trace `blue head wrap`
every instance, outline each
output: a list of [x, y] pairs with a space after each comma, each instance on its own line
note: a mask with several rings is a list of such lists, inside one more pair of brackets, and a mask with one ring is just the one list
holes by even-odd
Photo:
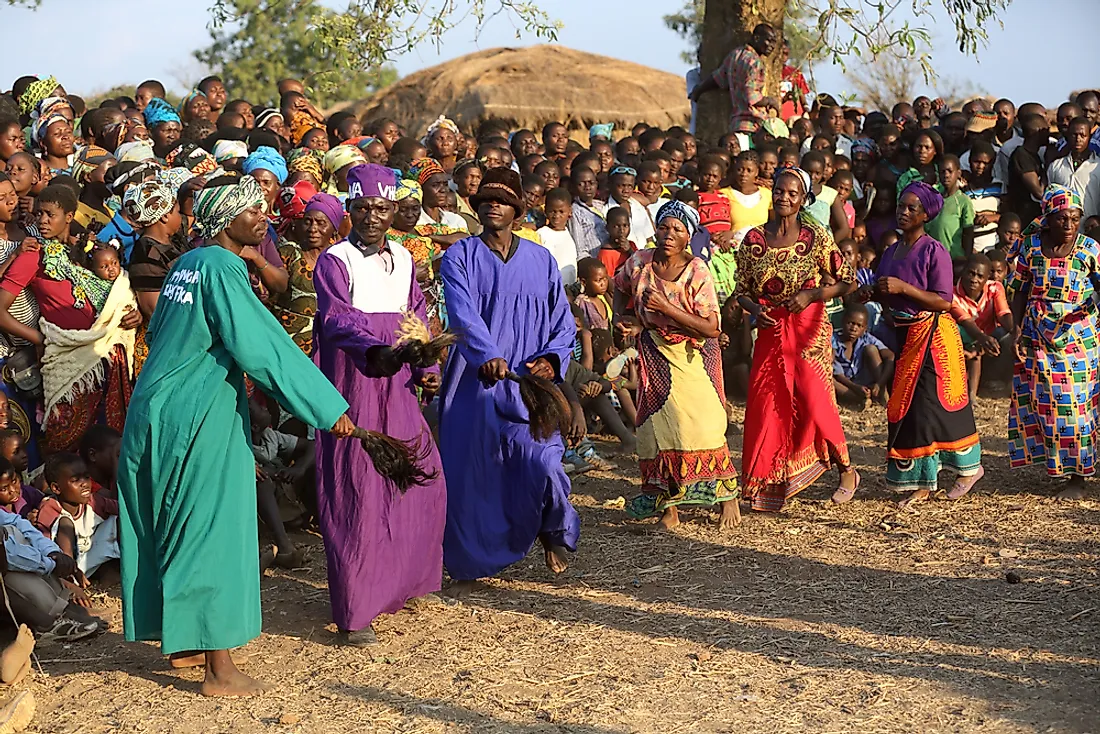
[[288, 168], [285, 160], [279, 152], [268, 146], [261, 146], [243, 161], [241, 170], [246, 176], [259, 169], [267, 170], [276, 176], [280, 185], [284, 183], [288, 176]]
[[590, 140], [600, 137], [604, 137], [609, 141], [611, 140], [614, 127], [614, 123], [603, 123], [590, 126], [589, 135]]
[[675, 218], [685, 225], [689, 232], [689, 238], [694, 236], [700, 224], [700, 216], [697, 210], [686, 204], [677, 200], [672, 200], [662, 206], [657, 212], [656, 221], [658, 227], [666, 218]]
[[181, 118], [175, 109], [166, 100], [159, 98], [152, 98], [144, 109], [143, 114], [145, 121], [147, 127], [151, 130], [157, 125], [168, 122], [173, 122], [182, 123]]

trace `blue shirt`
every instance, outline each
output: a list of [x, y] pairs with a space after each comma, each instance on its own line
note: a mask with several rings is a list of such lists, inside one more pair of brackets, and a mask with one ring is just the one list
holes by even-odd
[[106, 243], [113, 239], [117, 239], [121, 246], [120, 252], [123, 265], [128, 267], [134, 245], [140, 236], [132, 225], [124, 219], [120, 213], [116, 213], [109, 222], [96, 236], [97, 242]]
[[710, 232], [704, 227], [700, 226], [689, 242], [689, 246], [694, 256], [699, 258], [709, 264], [711, 257], [711, 239]]
[[44, 575], [51, 573], [56, 565], [50, 554], [60, 552], [59, 547], [51, 540], [45, 536], [23, 517], [0, 509], [0, 530], [8, 565], [11, 570]]
[[869, 345], [881, 350], [886, 349], [886, 345], [872, 334], [865, 333], [856, 340], [850, 359], [846, 358], [846, 350], [841, 335], [834, 332], [832, 340], [833, 341], [834, 357], [833, 370], [835, 375], [842, 375], [853, 381], [861, 371], [863, 352]]

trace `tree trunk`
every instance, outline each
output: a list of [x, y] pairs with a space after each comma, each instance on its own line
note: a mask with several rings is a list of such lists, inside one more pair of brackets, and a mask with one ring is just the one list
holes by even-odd
[[[736, 47], [748, 43], [754, 27], [761, 22], [768, 22], [782, 33], [787, 0], [707, 0], [702, 31], [702, 52], [701, 67], [705, 75], [711, 73], [720, 66], [727, 55]], [[697, 133], [701, 149], [717, 145], [718, 139], [729, 131], [730, 100], [727, 91], [721, 90], [702, 95], [698, 107]], [[766, 62], [766, 92], [778, 99], [783, 62], [781, 44]]]

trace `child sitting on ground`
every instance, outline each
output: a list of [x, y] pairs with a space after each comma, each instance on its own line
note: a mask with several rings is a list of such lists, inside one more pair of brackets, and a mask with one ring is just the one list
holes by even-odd
[[6, 510], [27, 518], [33, 523], [37, 517], [37, 511], [44, 496], [42, 492], [25, 481], [24, 474], [27, 468], [28, 458], [24, 440], [19, 430], [7, 428], [0, 431], [0, 455], [11, 464], [15, 471], [19, 473], [20, 480], [19, 492], [12, 496], [7, 496], [0, 498], [0, 503]]
[[868, 313], [864, 304], [852, 303], [845, 308], [842, 328], [833, 333], [834, 362], [834, 385], [838, 401], [856, 407], [865, 407], [872, 399], [885, 404], [887, 387], [893, 377], [894, 355], [882, 342], [868, 332]]
[[992, 266], [992, 280], [1003, 285], [1008, 275], [1008, 265], [1006, 253], [998, 248], [993, 248], [984, 254], [990, 259]]
[[1022, 225], [1020, 217], [1015, 212], [1002, 212], [997, 227], [997, 241], [995, 248], [1007, 254], [1011, 255], [1022, 238]]
[[[982, 364], [984, 358], [998, 361], [989, 365], [995, 370], [995, 379], [1004, 379], [1005, 374], [1011, 367], [1010, 341], [1014, 326], [1014, 321], [1003, 285], [991, 278], [992, 263], [985, 254], [973, 254], [967, 262], [955, 288], [950, 314], [958, 323], [966, 356], [968, 383], [971, 402], [975, 401], [983, 369]], [[998, 360], [1003, 351], [1006, 359]]]
[[577, 247], [568, 229], [572, 214], [572, 196], [566, 188], [554, 188], [545, 196], [546, 224], [538, 229], [537, 233], [540, 239], [540, 244], [551, 252], [557, 262], [564, 286], [570, 286], [577, 282]]
[[630, 257], [637, 250], [630, 240], [631, 224], [630, 211], [622, 207], [614, 207], [608, 211], [606, 218], [606, 224], [608, 239], [598, 252], [598, 259], [605, 266], [607, 273], [614, 274]]
[[117, 501], [117, 488], [116, 483], [122, 436], [117, 430], [105, 425], [94, 425], [88, 429], [79, 444], [79, 451], [88, 468], [91, 479], [93, 493], [103, 493], [105, 497]]
[[84, 578], [78, 577], [82, 584], [86, 578], [91, 577], [105, 562], [120, 558], [117, 532], [118, 501], [109, 499], [103, 492], [93, 493], [90, 473], [83, 459], [79, 455], [62, 452], [50, 456], [46, 462], [44, 474], [50, 496], [43, 500], [39, 508], [37, 527], [57, 544], [64, 553], [75, 560], [78, 569]]
[[613, 307], [607, 295], [609, 286], [608, 268], [599, 260], [589, 257], [581, 260], [578, 264], [578, 274], [582, 291], [575, 301], [575, 305], [580, 309], [585, 327], [592, 331], [600, 330], [609, 331], [614, 317]]
[[281, 567], [292, 570], [302, 564], [302, 554], [295, 546], [286, 531], [286, 523], [305, 520], [307, 512], [301, 497], [307, 489], [315, 461], [314, 443], [306, 438], [289, 435], [273, 428], [271, 414], [261, 395], [255, 395], [249, 402], [253, 454], [256, 462], [258, 512], [274, 538], [276, 546], [276, 556], [272, 560]]

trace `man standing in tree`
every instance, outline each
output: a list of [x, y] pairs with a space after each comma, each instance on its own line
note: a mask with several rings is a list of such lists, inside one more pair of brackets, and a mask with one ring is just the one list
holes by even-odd
[[767, 106], [773, 106], [779, 110], [779, 105], [765, 94], [765, 67], [764, 58], [774, 51], [779, 42], [779, 32], [768, 23], [761, 23], [755, 27], [749, 44], [735, 48], [725, 59], [720, 67], [692, 91], [691, 99], [697, 102], [703, 93], [719, 89], [729, 90], [731, 102], [730, 132], [751, 135], [767, 117]]

